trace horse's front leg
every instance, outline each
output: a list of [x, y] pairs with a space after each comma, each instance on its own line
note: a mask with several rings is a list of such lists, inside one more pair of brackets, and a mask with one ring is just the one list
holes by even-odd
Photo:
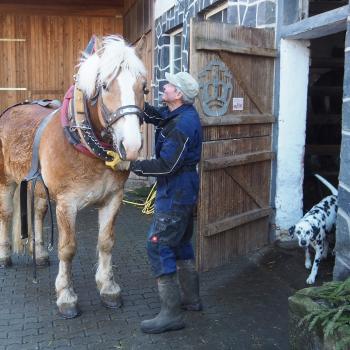
[[115, 238], [113, 229], [115, 220], [123, 198], [123, 190], [121, 190], [115, 195], [113, 195], [105, 206], [99, 209], [99, 225], [98, 248], [98, 266], [95, 277], [98, 289], [100, 293], [102, 304], [107, 307], [112, 308], [116, 308], [121, 306], [121, 290], [118, 284], [114, 281], [114, 277], [112, 267], [112, 249], [114, 245]]
[[59, 269], [55, 284], [57, 295], [57, 304], [60, 314], [65, 318], [73, 318], [79, 315], [79, 311], [77, 303], [78, 298], [73, 288], [72, 275], [71, 276], [72, 263], [76, 250], [75, 228], [75, 224], [77, 212], [77, 209], [65, 203], [61, 203], [58, 201], [56, 209], [57, 222], [59, 234], [58, 247]]

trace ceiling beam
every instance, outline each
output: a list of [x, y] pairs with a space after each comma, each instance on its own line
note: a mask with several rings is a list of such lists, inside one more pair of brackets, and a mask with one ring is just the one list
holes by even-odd
[[313, 39], [341, 32], [346, 30], [347, 17], [349, 13], [349, 5], [348, 5], [317, 15], [308, 18], [292, 24], [286, 26], [282, 26], [281, 30], [281, 34], [282, 38], [289, 39]]

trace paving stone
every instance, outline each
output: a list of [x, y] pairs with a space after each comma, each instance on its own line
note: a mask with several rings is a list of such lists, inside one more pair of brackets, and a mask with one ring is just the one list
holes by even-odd
[[[124, 305], [119, 309], [107, 309], [102, 306], [94, 280], [96, 257], [97, 230], [96, 213], [94, 209], [86, 209], [78, 216], [77, 229], [78, 252], [73, 262], [73, 281], [82, 313], [80, 317], [70, 320], [61, 319], [57, 312], [54, 282], [58, 269], [57, 250], [50, 253], [51, 265], [38, 270], [39, 283], [35, 286], [32, 282], [32, 265], [27, 257], [13, 256], [14, 266], [6, 270], [0, 270], [0, 310], [5, 312], [0, 312], [0, 350], [16, 349], [95, 349], [145, 350], [188, 349], [288, 349], [288, 319], [287, 298], [297, 289], [304, 287], [307, 273], [303, 265], [303, 252], [297, 249], [287, 252], [280, 248], [271, 247], [271, 254], [258, 264], [253, 263], [246, 257], [237, 258], [233, 263], [200, 275], [204, 311], [198, 313], [190, 312], [185, 313], [186, 328], [181, 331], [158, 335], [145, 335], [140, 330], [140, 321], [154, 317], [159, 312], [160, 304], [155, 281], [150, 272], [145, 247], [145, 237], [151, 218], [141, 214], [138, 209], [128, 206], [123, 206], [117, 222], [117, 234], [116, 245], [113, 250], [113, 259], [115, 279], [121, 286]], [[321, 262], [317, 283], [331, 278], [329, 271], [332, 263]]]

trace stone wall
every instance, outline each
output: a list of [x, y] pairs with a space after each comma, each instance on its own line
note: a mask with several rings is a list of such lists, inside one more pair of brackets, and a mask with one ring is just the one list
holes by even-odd
[[197, 17], [202, 18], [206, 11], [224, 3], [228, 3], [227, 16], [227, 22], [237, 25], [256, 27], [274, 27], [276, 20], [276, 0], [232, 0], [228, 1], [212, 0], [177, 0], [175, 6], [156, 19], [155, 24], [155, 48], [154, 71], [154, 104], [158, 105], [161, 100], [159, 93], [165, 83], [165, 72], [169, 72], [170, 40], [169, 32], [178, 28], [182, 27], [183, 31], [182, 44], [182, 71], [188, 71], [189, 63], [189, 45], [190, 35], [189, 31], [190, 21], [191, 17]]
[[339, 178], [339, 194], [338, 196], [339, 204], [336, 235], [336, 258], [333, 276], [335, 280], [342, 280], [349, 276], [350, 276], [350, 16], [348, 16], [345, 49], [344, 85], [343, 89], [344, 93], [342, 119], [342, 132], [341, 157], [341, 162]]

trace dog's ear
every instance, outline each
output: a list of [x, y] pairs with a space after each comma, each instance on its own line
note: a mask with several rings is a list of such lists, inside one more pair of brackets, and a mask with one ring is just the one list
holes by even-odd
[[290, 230], [288, 230], [291, 237], [292, 238], [294, 238], [295, 229], [295, 225], [293, 225], [293, 226], [288, 229]]

